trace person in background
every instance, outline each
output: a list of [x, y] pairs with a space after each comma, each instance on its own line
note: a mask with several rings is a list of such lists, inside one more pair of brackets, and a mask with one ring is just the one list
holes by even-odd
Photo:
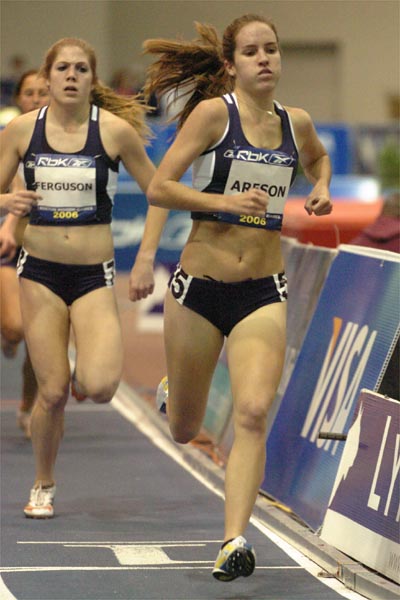
[[400, 253], [400, 193], [397, 189], [386, 194], [383, 200], [382, 208], [380, 214], [374, 222], [359, 233], [350, 243], [352, 244], [370, 247]]
[[122, 95], [133, 95], [137, 94], [140, 90], [141, 86], [137, 84], [136, 78], [134, 74], [131, 70], [124, 68], [116, 70], [112, 77], [110, 82], [110, 86], [117, 94]]
[[[3, 355], [7, 358], [13, 358], [16, 354], [18, 346], [24, 336], [19, 298], [19, 291], [16, 273], [16, 259], [22, 243], [23, 233], [28, 221], [28, 217], [19, 218], [12, 214], [8, 214], [5, 219], [0, 229], [0, 309], [1, 331], [1, 344]], [[24, 114], [48, 104], [49, 95], [46, 80], [38, 76], [38, 70], [32, 69], [22, 74], [15, 88], [15, 103], [23, 115]], [[37, 384], [28, 351], [25, 344], [25, 357], [22, 369], [22, 398], [17, 411], [17, 423], [27, 438], [30, 438], [30, 416], [37, 390]], [[13, 195], [25, 190], [22, 173], [18, 172], [11, 184], [9, 191]]]
[[10, 105], [15, 97], [15, 89], [24, 72], [28, 70], [27, 58], [23, 55], [19, 54], [14, 54], [8, 58], [8, 73], [0, 78], [0, 86], [1, 90], [0, 99], [0, 107], [6, 107]]
[[[383, 202], [381, 213], [374, 222], [362, 231], [350, 243], [356, 245], [364, 246], [393, 252], [400, 253], [400, 190], [393, 190], [386, 193]], [[381, 395], [386, 395], [396, 400], [400, 400], [400, 343], [398, 339], [392, 355], [387, 367], [378, 391]]]
[[[145, 92], [164, 94], [184, 84], [189, 97], [178, 117], [178, 135], [158, 167], [147, 193], [150, 205], [191, 211], [192, 229], [175, 272], [171, 277], [165, 301], [164, 332], [168, 378], [160, 383], [158, 396], [166, 402], [170, 430], [175, 441], [186, 444], [198, 434], [204, 417], [212, 377], [225, 340], [233, 403], [234, 439], [227, 465], [225, 480], [225, 525], [224, 540], [212, 573], [220, 582], [251, 575], [255, 566], [255, 552], [244, 536], [265, 472], [267, 416], [280, 380], [285, 355], [287, 286], [280, 240], [284, 206], [299, 160], [313, 188], [304, 204], [308, 215], [327, 215], [332, 209], [329, 190], [331, 171], [329, 156], [317, 136], [310, 114], [301, 109], [285, 107], [275, 100], [276, 87], [281, 76], [281, 55], [276, 27], [270, 20], [258, 15], [247, 14], [234, 20], [226, 29], [221, 43], [213, 26], [196, 24], [200, 39], [189, 42], [178, 40], [147, 40], [144, 45], [146, 52], [159, 55], [149, 69]], [[193, 187], [186, 186], [179, 180], [193, 164]]]
[[[54, 468], [64, 429], [64, 411], [70, 392], [81, 402], [89, 396], [95, 403], [105, 403], [111, 400], [119, 384], [122, 368], [122, 349], [121, 328], [113, 286], [115, 273], [111, 227], [112, 209], [120, 160], [145, 193], [155, 169], [143, 146], [149, 134], [144, 118], [146, 108], [137, 97], [120, 97], [98, 80], [95, 51], [86, 41], [76, 38], [62, 38], [49, 49], [40, 72], [49, 85], [49, 105], [16, 118], [1, 132], [0, 169], [1, 192], [7, 192], [22, 160], [27, 190], [36, 195], [37, 204], [32, 207], [17, 265], [24, 333], [38, 384], [38, 392], [31, 418], [31, 436], [35, 459], [35, 479], [24, 512], [28, 518], [53, 518], [56, 487]], [[152, 292], [154, 285], [152, 262], [167, 212], [159, 209], [149, 209], [148, 224], [130, 278], [131, 299], [138, 299]], [[76, 351], [75, 369], [72, 377], [68, 352], [71, 328]]]

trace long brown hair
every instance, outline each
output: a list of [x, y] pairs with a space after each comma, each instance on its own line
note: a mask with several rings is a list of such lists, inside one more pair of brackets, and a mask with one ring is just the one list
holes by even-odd
[[97, 61], [95, 52], [92, 46], [84, 40], [77, 38], [62, 38], [50, 47], [45, 56], [43, 64], [40, 69], [39, 75], [49, 79], [50, 70], [58, 55], [61, 50], [66, 47], [78, 47], [86, 54], [93, 76], [93, 88], [91, 94], [91, 101], [96, 105], [109, 111], [125, 120], [135, 128], [145, 143], [152, 136], [150, 129], [145, 121], [145, 115], [151, 109], [145, 104], [143, 95], [138, 94], [131, 96], [120, 95], [99, 80], [97, 74]]
[[147, 76], [144, 88], [144, 93], [146, 100], [153, 94], [159, 96], [183, 86], [183, 96], [189, 96], [184, 108], [170, 120], [177, 120], [179, 129], [192, 110], [201, 100], [218, 97], [225, 93], [233, 90], [234, 81], [226, 71], [224, 61], [233, 62], [237, 33], [246, 25], [253, 22], [262, 22], [269, 26], [274, 32], [278, 42], [278, 37], [276, 28], [272, 21], [262, 16], [251, 14], [246, 14], [234, 20], [226, 29], [221, 42], [213, 25], [196, 22], [194, 24], [199, 37], [191, 41], [180, 40], [152, 39], [146, 40], [143, 45], [144, 53], [159, 55], [158, 59], [147, 68]]

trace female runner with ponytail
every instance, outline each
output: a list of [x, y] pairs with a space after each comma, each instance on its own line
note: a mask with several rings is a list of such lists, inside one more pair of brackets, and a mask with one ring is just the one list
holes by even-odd
[[[54, 468], [64, 428], [64, 409], [69, 396], [71, 378], [68, 351], [71, 326], [73, 331], [76, 350], [76, 365], [73, 377], [73, 393], [79, 401], [89, 397], [98, 404], [111, 401], [119, 383], [122, 369], [122, 348], [121, 329], [113, 287], [115, 273], [111, 227], [112, 209], [120, 160], [145, 193], [155, 169], [143, 146], [148, 133], [144, 118], [146, 107], [137, 98], [119, 96], [98, 81], [94, 49], [82, 39], [63, 38], [48, 49], [41, 72], [49, 84], [50, 105], [16, 118], [2, 131], [0, 191], [6, 192], [22, 160], [27, 189], [32, 195], [33, 204], [17, 268], [20, 284], [21, 304], [25, 336], [38, 384], [38, 393], [31, 419], [31, 435], [35, 458], [36, 474], [29, 501], [24, 510], [26, 517], [48, 518], [54, 515], [53, 501], [56, 490]], [[167, 211], [152, 208], [149, 212], [149, 222], [130, 279], [130, 296], [134, 301], [154, 291], [153, 260]]]
[[[274, 97], [281, 72], [281, 56], [276, 28], [271, 21], [261, 16], [247, 14], [233, 21], [226, 30], [221, 45], [214, 27], [197, 24], [199, 39], [194, 41], [147, 40], [144, 48], [159, 58], [150, 66], [146, 92], [161, 94], [182, 88], [188, 95], [188, 102], [177, 116], [179, 132], [158, 168], [148, 190], [149, 205], [190, 211], [194, 223], [175, 272], [170, 281], [165, 301], [164, 328], [168, 381], [160, 383], [159, 396], [164, 394], [172, 437], [178, 442], [187, 443], [197, 435], [204, 417], [212, 377], [225, 340], [233, 401], [234, 439], [227, 465], [225, 481], [225, 527], [224, 542], [214, 566], [213, 575], [222, 582], [252, 574], [255, 564], [255, 552], [244, 536], [265, 471], [267, 417], [280, 380], [285, 353], [287, 288], [280, 239], [284, 205], [299, 161], [313, 187], [305, 203], [305, 210], [318, 216], [331, 213], [329, 186], [331, 172], [329, 158], [317, 135], [310, 116], [303, 109], [283, 107]], [[183, 184], [179, 180], [192, 164], [193, 187]]]

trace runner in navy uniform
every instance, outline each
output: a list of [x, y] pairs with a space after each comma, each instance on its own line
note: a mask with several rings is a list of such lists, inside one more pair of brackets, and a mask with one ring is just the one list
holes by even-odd
[[[214, 566], [213, 574], [218, 580], [227, 581], [252, 574], [255, 563], [254, 549], [243, 537], [264, 475], [266, 456], [267, 415], [279, 383], [285, 354], [286, 300], [286, 281], [280, 243], [283, 208], [299, 160], [313, 188], [305, 203], [308, 214], [323, 215], [331, 212], [329, 188], [331, 170], [328, 156], [317, 136], [309, 114], [299, 108], [283, 108], [274, 99], [276, 86], [281, 75], [281, 58], [276, 29], [270, 21], [256, 15], [244, 15], [227, 27], [221, 44], [213, 27], [197, 24], [200, 39], [192, 41], [147, 40], [145, 50], [160, 56], [150, 68], [147, 92], [165, 93], [184, 83], [185, 89], [193, 92], [178, 117], [180, 129], [176, 139], [164, 157], [149, 187], [148, 198], [151, 205], [191, 211], [193, 226], [176, 271], [171, 279], [165, 302], [165, 340], [168, 380], [160, 385], [160, 395], [168, 393], [167, 410], [171, 432], [176, 441], [185, 444], [197, 435], [203, 420], [212, 376], [225, 340], [233, 400], [234, 439], [227, 466], [225, 484], [225, 540]], [[193, 189], [180, 182], [181, 177], [193, 164]]]
[[[8, 214], [0, 228], [0, 305], [1, 327], [1, 344], [3, 353], [7, 358], [12, 358], [16, 355], [19, 344], [24, 336], [19, 297], [19, 288], [16, 273], [16, 264], [19, 251], [22, 243], [23, 233], [28, 221], [28, 217], [19, 218], [12, 214]], [[23, 73], [16, 85], [15, 94], [15, 102], [23, 114], [48, 104], [49, 98], [46, 80], [38, 76], [37, 70], [32, 69]], [[37, 391], [37, 384], [27, 348], [25, 348], [25, 357], [22, 368], [22, 395], [17, 412], [17, 423], [27, 438], [30, 438], [30, 418]], [[10, 187], [10, 194], [17, 194], [25, 190], [22, 163]]]
[[[26, 517], [41, 518], [52, 517], [55, 488], [54, 466], [64, 427], [64, 410], [69, 394], [71, 376], [68, 355], [70, 331], [72, 327], [76, 349], [76, 361], [73, 393], [80, 401], [89, 396], [96, 403], [110, 402], [117, 388], [122, 370], [122, 347], [121, 330], [113, 286], [114, 276], [113, 244], [110, 221], [120, 159], [144, 192], [154, 172], [154, 168], [145, 151], [143, 142], [147, 135], [144, 117], [146, 109], [136, 98], [120, 97], [97, 81], [95, 52], [84, 40], [64, 38], [49, 48], [41, 71], [49, 83], [50, 103], [48, 107], [16, 118], [2, 131], [0, 183], [2, 192], [7, 190], [21, 160], [23, 160], [28, 192], [35, 201], [26, 231], [18, 264], [24, 331], [39, 388], [31, 422], [31, 433], [36, 465], [36, 475], [29, 501], [24, 510]], [[148, 225], [130, 279], [130, 297], [135, 300], [153, 292], [153, 260], [166, 211], [150, 208]]]

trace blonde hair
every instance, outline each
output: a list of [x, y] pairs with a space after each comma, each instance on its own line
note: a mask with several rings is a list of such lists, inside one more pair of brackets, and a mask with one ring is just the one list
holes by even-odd
[[91, 96], [91, 100], [94, 104], [111, 112], [115, 115], [123, 119], [133, 126], [145, 143], [152, 136], [151, 131], [145, 121], [146, 113], [153, 109], [146, 105], [142, 94], [138, 94], [131, 96], [123, 96], [118, 94], [99, 80], [97, 74], [97, 61], [95, 52], [91, 45], [79, 38], [62, 38], [50, 47], [45, 56], [43, 64], [40, 69], [39, 75], [49, 79], [51, 69], [60, 51], [66, 47], [78, 47], [86, 54], [93, 76], [93, 87]]
[[147, 69], [147, 76], [144, 88], [144, 93], [146, 100], [153, 94], [160, 96], [180, 87], [184, 87], [183, 96], [189, 96], [187, 101], [182, 110], [175, 115], [171, 120], [177, 120], [179, 129], [194, 107], [202, 100], [217, 97], [233, 90], [234, 84], [234, 78], [230, 77], [225, 68], [225, 61], [233, 62], [237, 36], [242, 27], [253, 22], [262, 22], [270, 27], [278, 38], [276, 27], [270, 20], [262, 16], [251, 14], [245, 14], [232, 22], [226, 29], [221, 42], [215, 28], [211, 25], [194, 22], [199, 37], [191, 41], [180, 40], [154, 39], [146, 40], [143, 45], [144, 53], [159, 55], [158, 59]]

